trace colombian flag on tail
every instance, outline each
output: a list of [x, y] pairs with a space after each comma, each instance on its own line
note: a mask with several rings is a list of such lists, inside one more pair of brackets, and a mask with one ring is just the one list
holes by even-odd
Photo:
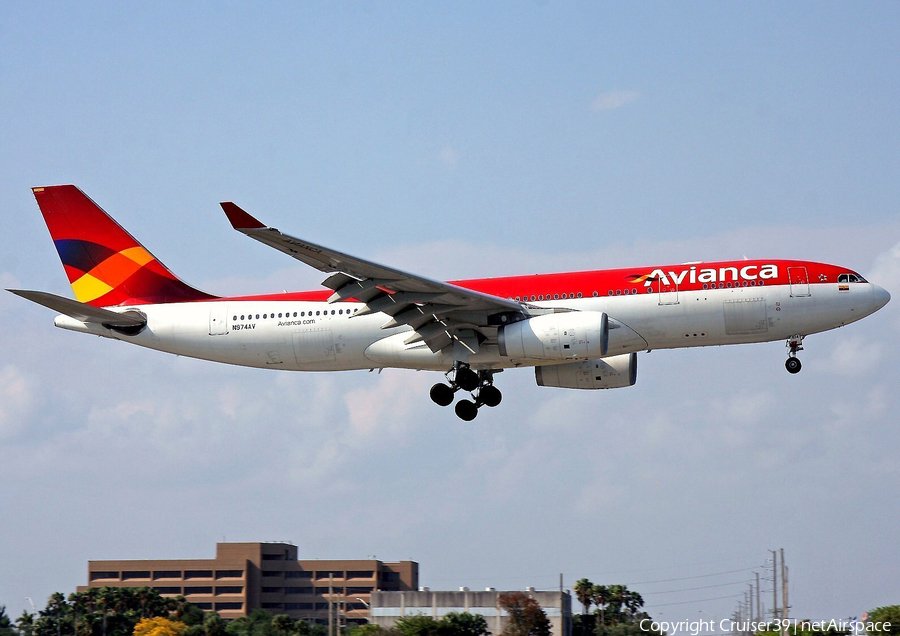
[[135, 239], [73, 184], [32, 188], [33, 192], [53, 240], [77, 300], [96, 307], [194, 301], [216, 298], [182, 282]]

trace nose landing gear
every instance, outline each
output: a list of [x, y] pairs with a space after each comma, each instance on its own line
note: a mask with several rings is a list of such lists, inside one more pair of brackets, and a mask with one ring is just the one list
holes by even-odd
[[798, 352], [804, 349], [803, 348], [802, 344], [804, 336], [798, 334], [790, 337], [786, 342], [786, 346], [789, 350], [788, 357], [785, 363], [785, 367], [789, 373], [794, 374], [799, 373], [802, 367], [801, 361], [796, 357]]
[[452, 403], [456, 392], [462, 390], [471, 393], [472, 399], [462, 399], [456, 405], [454, 410], [457, 416], [464, 421], [472, 421], [477, 415], [480, 406], [494, 407], [500, 404], [502, 397], [500, 390], [493, 386], [494, 370], [480, 370], [476, 372], [467, 365], [459, 363], [446, 375], [448, 383], [437, 383], [430, 389], [430, 398], [437, 404], [441, 406], [447, 406]]

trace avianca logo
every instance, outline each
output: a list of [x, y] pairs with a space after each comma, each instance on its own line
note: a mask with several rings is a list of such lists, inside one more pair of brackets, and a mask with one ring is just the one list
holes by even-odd
[[650, 287], [654, 281], [658, 280], [664, 285], [680, 285], [686, 280], [690, 283], [712, 283], [743, 280], [774, 279], [778, 277], [778, 269], [776, 265], [769, 264], [767, 265], [748, 265], [741, 268], [732, 266], [717, 268], [702, 268], [698, 270], [696, 266], [676, 272], [671, 270], [667, 272], [657, 268], [648, 274], [633, 277], [631, 283], [638, 284], [643, 282], [645, 287]]

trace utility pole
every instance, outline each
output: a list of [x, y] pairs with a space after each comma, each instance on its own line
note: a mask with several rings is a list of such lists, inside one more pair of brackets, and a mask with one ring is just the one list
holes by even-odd
[[755, 571], [756, 587], [756, 612], [757, 620], [762, 621], [763, 619], [760, 606], [760, 592], [759, 573]]
[[770, 550], [773, 562], [772, 564], [773, 580], [773, 619], [778, 621], [779, 617], [778, 607], [777, 590], [778, 571], [777, 568], [777, 552], [773, 550]]
[[785, 566], [783, 547], [781, 550], [782, 586], [782, 605], [784, 618], [789, 618], [788, 587], [788, 569], [786, 565]]
[[782, 618], [788, 618], [787, 597], [787, 591], [786, 568], [784, 557], [784, 549], [780, 548], [780, 563], [782, 587]]

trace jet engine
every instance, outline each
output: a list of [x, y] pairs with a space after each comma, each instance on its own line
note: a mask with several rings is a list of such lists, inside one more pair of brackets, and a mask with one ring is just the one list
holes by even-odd
[[630, 353], [610, 357], [556, 365], [539, 366], [535, 368], [536, 383], [540, 386], [581, 389], [600, 389], [621, 388], [634, 385], [637, 378], [637, 353]]
[[557, 313], [542, 315], [501, 327], [498, 332], [499, 353], [504, 357], [546, 360], [587, 359], [605, 355], [608, 347], [608, 318], [606, 313], [591, 311]]

